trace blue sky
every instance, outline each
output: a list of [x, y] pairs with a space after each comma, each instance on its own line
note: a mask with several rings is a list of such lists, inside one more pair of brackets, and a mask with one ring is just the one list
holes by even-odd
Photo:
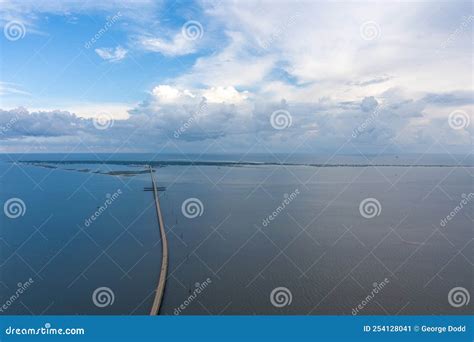
[[[81, 10], [76, 13], [60, 9], [50, 12], [32, 11], [37, 18], [31, 20], [32, 14], [22, 14], [20, 21], [25, 24], [25, 37], [20, 41], [10, 41], [3, 36], [2, 47], [2, 81], [16, 83], [19, 88], [32, 94], [41, 94], [39, 101], [53, 104], [57, 102], [125, 102], [130, 103], [139, 102], [154, 85], [190, 68], [199, 54], [169, 58], [157, 53], [148, 53], [142, 50], [131, 50], [126, 46], [133, 45], [133, 37], [142, 24], [127, 16], [127, 12], [111, 5], [107, 10], [100, 10], [93, 7], [89, 10]], [[111, 63], [101, 58], [94, 49], [115, 48], [121, 46], [127, 49], [127, 57], [117, 63]], [[85, 43], [95, 36], [115, 14], [118, 18], [101, 38], [89, 48], [84, 47]], [[156, 12], [156, 20], [167, 14], [161, 12], [162, 6], [157, 4], [152, 6], [137, 7], [135, 11], [148, 11], [148, 7]], [[170, 27], [179, 27], [179, 17], [172, 17], [173, 20], [165, 20]], [[73, 9], [81, 6], [72, 6]], [[38, 5], [34, 9], [42, 7]]]
[[0, 0], [1, 48], [0, 77], [0, 152], [35, 152], [39, 145], [42, 151], [67, 152], [137, 151], [276, 152], [320, 152], [369, 153], [438, 152], [442, 149], [460, 154], [472, 149], [473, 78], [473, 6], [471, 2], [416, 2], [238, 1], [223, 0], [203, 1], [26, 1]]

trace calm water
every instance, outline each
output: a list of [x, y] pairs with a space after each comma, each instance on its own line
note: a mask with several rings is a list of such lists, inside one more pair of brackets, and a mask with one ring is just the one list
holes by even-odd
[[[465, 314], [472, 312], [472, 303], [455, 309], [448, 302], [448, 291], [457, 286], [465, 287], [472, 295], [473, 199], [443, 227], [440, 223], [473, 189], [473, 167], [352, 167], [320, 168], [304, 166], [262, 166], [239, 167], [217, 166], [169, 166], [156, 169], [158, 185], [167, 187], [160, 197], [166, 226], [170, 253], [169, 276], [161, 313], [171, 315], [182, 305], [181, 314], [349, 314], [387, 277], [387, 285], [360, 309], [360, 314]], [[62, 160], [65, 156], [57, 155], [25, 156], [3, 155], [0, 162], [0, 204], [14, 197], [25, 201], [26, 213], [16, 219], [1, 215], [1, 264], [0, 303], [6, 303], [18, 288], [17, 284], [32, 278], [34, 282], [3, 313], [12, 314], [148, 314], [151, 307], [161, 261], [160, 239], [152, 193], [142, 191], [151, 184], [149, 174], [131, 176], [111, 176], [93, 172], [142, 170], [143, 167], [91, 164], [66, 164], [50, 168], [10, 162], [14, 160]], [[369, 158], [369, 163], [388, 164], [472, 165], [472, 158], [444, 156], [421, 157], [413, 155]], [[95, 306], [91, 295], [98, 287], [109, 287], [114, 293], [114, 304], [102, 308]], [[181, 205], [187, 198], [198, 198], [203, 204], [202, 215], [190, 219], [183, 215]], [[286, 287], [291, 293], [291, 304], [281, 307], [272, 306], [270, 294], [276, 287]], [[365, 198], [375, 198], [380, 204], [378, 217], [366, 218], [360, 214], [359, 205]], [[367, 164], [367, 158], [343, 156], [331, 159], [331, 164]], [[286, 161], [324, 163], [330, 156], [298, 156]], [[286, 156], [246, 156], [245, 161], [283, 161]], [[90, 225], [85, 222], [110, 197], [116, 198]], [[140, 155], [101, 156], [118, 160], [150, 160], [152, 156]], [[210, 278], [210, 283], [195, 299], [191, 297], [198, 285]], [[68, 160], [92, 160], [96, 155], [71, 155]], [[208, 160], [239, 160], [239, 156], [211, 156]], [[172, 160], [177, 157], [163, 155], [154, 160]], [[283, 210], [276, 210], [286, 198], [288, 203]], [[274, 212], [273, 218], [267, 225], [262, 222]]]

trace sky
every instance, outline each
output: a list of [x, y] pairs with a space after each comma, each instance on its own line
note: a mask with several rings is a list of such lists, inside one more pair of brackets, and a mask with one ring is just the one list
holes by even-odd
[[0, 135], [0, 152], [95, 152], [283, 153], [471, 153], [473, 129], [473, 39], [474, 9], [471, 1], [396, 1], [241, 1], [219, 0], [193, 1], [118, 0], [102, 1], [0, 0]]

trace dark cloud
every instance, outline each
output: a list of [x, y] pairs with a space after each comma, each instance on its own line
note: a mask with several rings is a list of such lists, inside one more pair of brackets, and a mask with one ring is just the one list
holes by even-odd
[[380, 76], [378, 77], [374, 77], [374, 78], [362, 81], [360, 81], [349, 83], [352, 85], [354, 85], [362, 87], [375, 84], [384, 83], [394, 78], [391, 76]]
[[423, 101], [428, 102], [426, 103], [434, 104], [442, 106], [460, 106], [474, 104], [474, 92], [470, 91], [457, 91], [459, 92], [444, 93], [440, 94], [436, 94], [430, 93], [423, 97]]
[[88, 125], [88, 121], [77, 117], [73, 114], [66, 111], [30, 112], [22, 107], [8, 111], [0, 110], [0, 139], [18, 138], [31, 136], [36, 137], [52, 137], [76, 135], [80, 131], [86, 129]]
[[360, 105], [361, 109], [366, 112], [374, 110], [377, 106], [378, 105], [378, 101], [374, 98], [376, 97], [370, 96], [372, 97], [365, 97], [362, 101]]

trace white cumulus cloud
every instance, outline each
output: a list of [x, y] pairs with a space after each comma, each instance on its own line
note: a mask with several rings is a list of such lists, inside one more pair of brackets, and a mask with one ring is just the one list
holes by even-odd
[[123, 59], [124, 59], [128, 52], [129, 51], [120, 46], [118, 46], [114, 48], [96, 48], [95, 51], [101, 58], [110, 62], [117, 62]]

